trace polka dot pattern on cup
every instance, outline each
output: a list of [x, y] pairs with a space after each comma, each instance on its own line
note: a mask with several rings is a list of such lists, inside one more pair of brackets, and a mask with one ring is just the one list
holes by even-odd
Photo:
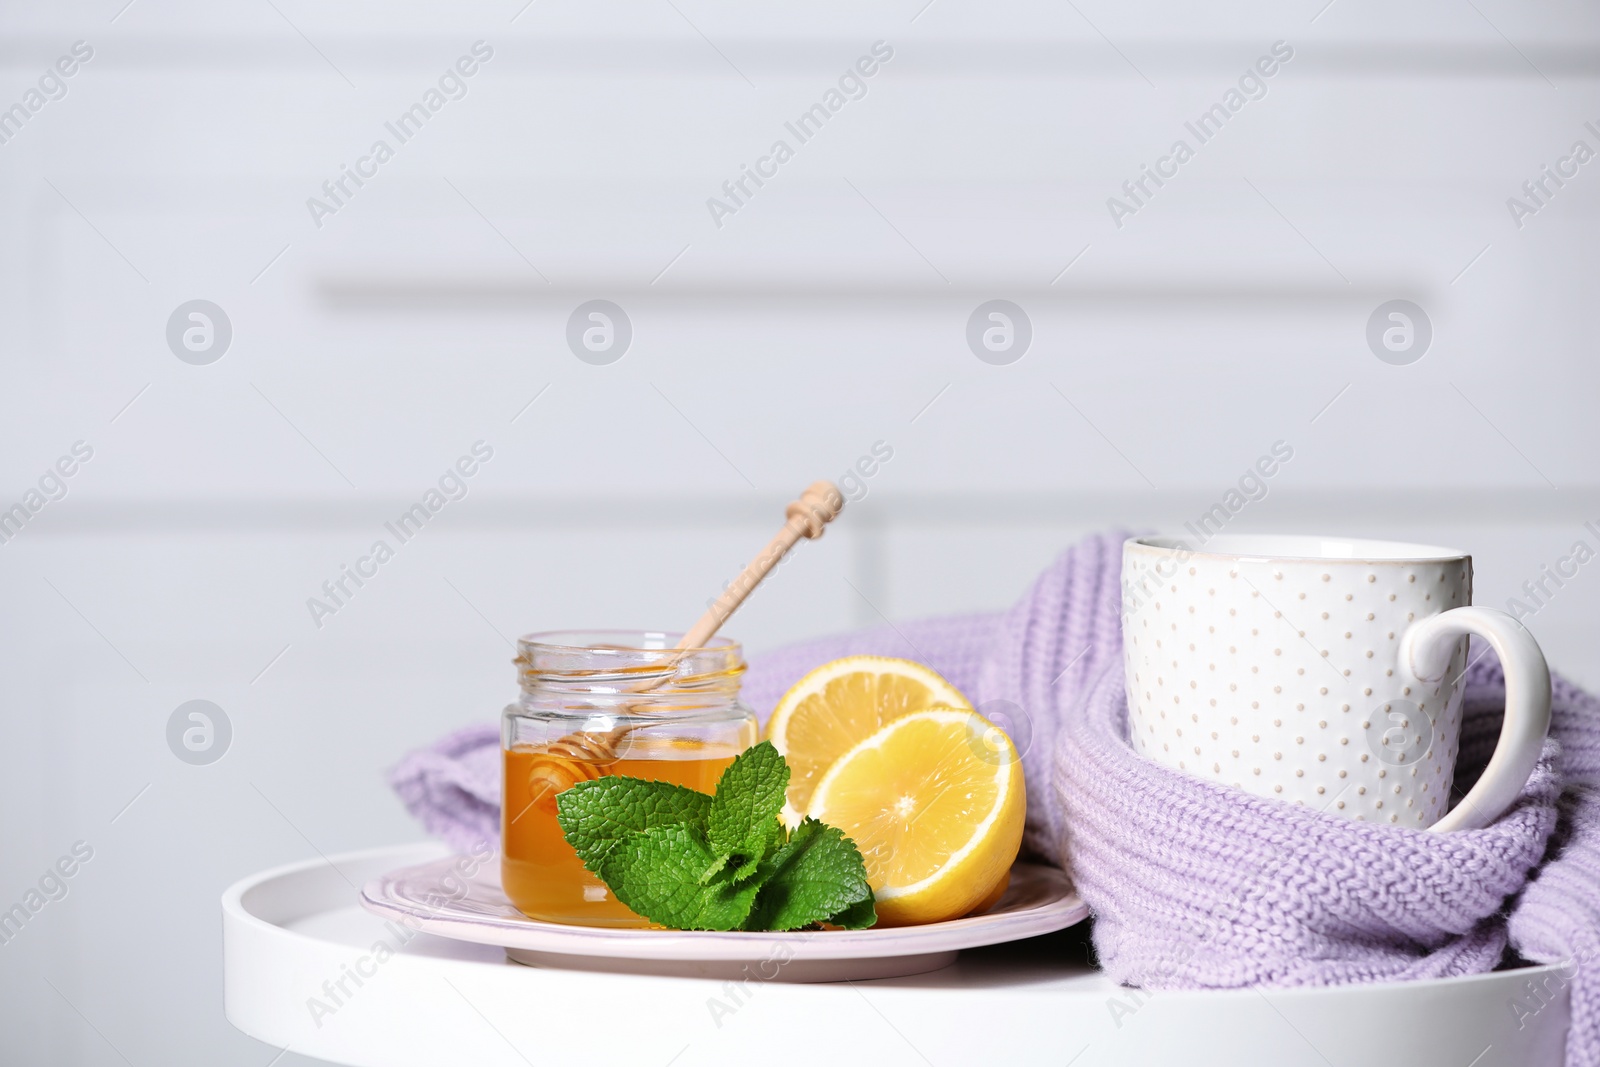
[[1410, 623], [1471, 602], [1470, 560], [1390, 561], [1314, 559], [1254, 559], [1196, 554], [1182, 561], [1170, 550], [1130, 544], [1124, 558], [1124, 633], [1131, 735], [1138, 752], [1178, 770], [1263, 795], [1364, 820], [1425, 827], [1440, 819], [1449, 805], [1462, 714], [1458, 679], [1466, 667], [1466, 639], [1458, 641], [1443, 679], [1429, 683], [1416, 678], [1400, 656], [1401, 637]]

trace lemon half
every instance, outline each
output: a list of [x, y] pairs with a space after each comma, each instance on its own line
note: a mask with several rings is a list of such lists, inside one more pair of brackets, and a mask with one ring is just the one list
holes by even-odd
[[791, 768], [788, 815], [805, 813], [814, 788], [838, 757], [888, 723], [907, 714], [937, 706], [970, 707], [970, 702], [938, 673], [913, 661], [882, 656], [856, 655], [832, 661], [808, 673], [781, 698], [767, 724], [766, 733]]
[[930, 710], [901, 715], [841, 755], [826, 772], [810, 796], [806, 814], [840, 828], [860, 849], [875, 896], [880, 925], [901, 925], [945, 921], [995, 903], [1020, 848], [1025, 818], [1025, 791], [1022, 764], [1008, 736], [973, 710], [959, 708]]

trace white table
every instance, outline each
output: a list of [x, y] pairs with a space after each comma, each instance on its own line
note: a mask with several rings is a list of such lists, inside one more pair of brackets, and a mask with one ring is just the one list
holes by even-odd
[[742, 988], [704, 979], [650, 977], [535, 968], [507, 962], [497, 949], [414, 933], [402, 952], [380, 961], [372, 946], [396, 935], [357, 905], [354, 886], [383, 871], [443, 855], [441, 847], [429, 844], [350, 853], [264, 872], [237, 883], [223, 897], [226, 1013], [243, 1032], [299, 1054], [362, 1067], [521, 1067], [560, 1064], [694, 1067], [699, 1064], [840, 1065], [1072, 1064], [1077, 1067], [1118, 1064], [1463, 1067], [1559, 1067], [1570, 1013], [1564, 988], [1519, 1030], [1510, 1004], [1530, 979], [1561, 987], [1552, 967], [1442, 981], [1313, 990], [1146, 993], [1116, 987], [1088, 964], [1086, 925], [1044, 938], [967, 952], [947, 969], [914, 977], [825, 986], [753, 981]]

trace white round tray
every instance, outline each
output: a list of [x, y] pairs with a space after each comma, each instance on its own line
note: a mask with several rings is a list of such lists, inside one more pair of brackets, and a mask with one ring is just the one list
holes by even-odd
[[[965, 952], [949, 968], [905, 978], [818, 985], [631, 975], [527, 966], [506, 961], [502, 949], [415, 933], [362, 910], [357, 888], [387, 871], [445, 855], [435, 844], [345, 854], [267, 871], [235, 883], [222, 898], [225, 1011], [234, 1025], [258, 1039], [305, 1056], [358, 1067], [522, 1067], [564, 1064], [692, 1067], [743, 1062], [811, 1067], [826, 1063], [918, 1067], [979, 1063], [1222, 1067], [1254, 1062], [1284, 1067], [1360, 1064], [1364, 1067], [1560, 1067], [1569, 1020], [1567, 991], [1552, 967], [1450, 980], [1309, 990], [1146, 993], [1118, 987], [1088, 967], [1062, 959], [1062, 935]], [[1526, 999], [1529, 980], [1553, 991], [1551, 1002], [1518, 1027], [1512, 999]]]

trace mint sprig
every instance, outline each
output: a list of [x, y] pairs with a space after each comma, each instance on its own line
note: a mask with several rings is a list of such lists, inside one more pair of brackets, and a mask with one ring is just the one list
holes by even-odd
[[742, 753], [724, 772], [720, 779], [706, 818], [707, 842], [720, 861], [707, 874], [712, 877], [727, 864], [734, 865], [732, 876], [736, 881], [748, 877], [783, 838], [784, 829], [779, 817], [790, 779], [790, 771], [784, 759], [770, 742], [764, 742]]
[[603, 880], [621, 902], [649, 920], [675, 929], [791, 931], [824, 922], [852, 929], [869, 928], [875, 921], [874, 899], [858, 848], [838, 829], [809, 818], [790, 833], [779, 818], [790, 777], [788, 765], [770, 742], [762, 742], [738, 756], [721, 776], [714, 797], [671, 784], [618, 776], [578, 783], [557, 795], [558, 823], [587, 869]]

